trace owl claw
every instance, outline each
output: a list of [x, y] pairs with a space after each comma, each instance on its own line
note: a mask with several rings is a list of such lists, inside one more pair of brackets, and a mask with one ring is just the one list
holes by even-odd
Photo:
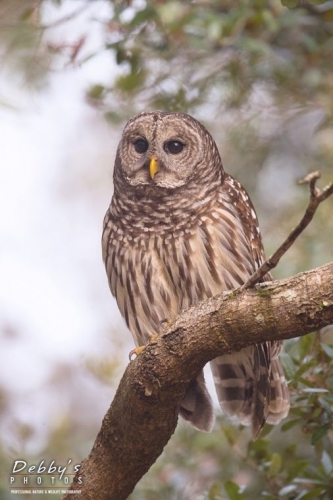
[[165, 318], [161, 320], [160, 323], [162, 325], [170, 325], [172, 324], [172, 320], [169, 318]]
[[132, 361], [132, 357], [133, 355], [137, 356], [143, 352], [143, 351], [146, 347], [147, 346], [143, 345], [135, 348], [129, 352], [129, 360]]
[[[130, 351], [129, 356], [129, 360], [132, 361], [132, 357], [133, 355], [137, 356], [143, 352], [147, 346], [148, 345], [141, 345], [143, 346], [139, 346]], [[149, 339], [149, 344], [150, 344], [156, 341], [158, 337], [158, 335], [156, 334], [152, 334]]]
[[153, 334], [150, 336], [149, 343], [151, 343], [156, 342], [156, 341], [158, 338], [158, 334]]

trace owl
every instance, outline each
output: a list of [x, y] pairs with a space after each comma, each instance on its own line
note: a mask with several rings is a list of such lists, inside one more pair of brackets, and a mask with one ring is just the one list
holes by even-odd
[[[247, 193], [240, 183], [224, 171], [217, 147], [211, 135], [201, 123], [187, 114], [176, 112], [151, 111], [142, 113], [128, 120], [117, 150], [114, 171], [114, 193], [104, 220], [102, 241], [103, 257], [110, 288], [137, 346], [148, 344], [151, 336], [161, 332], [163, 320], [173, 318], [182, 311], [210, 297], [241, 286], [264, 260], [264, 252], [256, 213]], [[265, 422], [276, 424], [288, 414], [289, 406], [288, 390], [279, 359], [282, 342], [272, 341], [247, 347], [237, 352], [216, 357], [210, 364], [219, 402], [224, 413], [235, 418], [242, 424], [252, 426], [253, 435], [257, 436]], [[210, 431], [214, 423], [213, 405], [202, 372], [186, 389], [180, 409], [180, 415], [199, 430]]]

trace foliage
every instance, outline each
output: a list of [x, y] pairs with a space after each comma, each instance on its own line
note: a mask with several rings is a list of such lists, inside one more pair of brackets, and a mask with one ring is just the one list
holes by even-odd
[[129, 113], [142, 108], [159, 108], [173, 110], [189, 110], [197, 114], [203, 108], [216, 116], [222, 111], [249, 106], [250, 100], [264, 90], [268, 91], [273, 102], [285, 109], [306, 105], [311, 100], [329, 99], [330, 77], [333, 65], [331, 55], [333, 46], [332, 31], [333, 7], [331, 1], [320, 7], [315, 7], [307, 2], [296, 2], [297, 8], [290, 10], [284, 8], [278, 0], [258, 0], [249, 3], [239, 0], [235, 2], [214, 0], [210, 2], [121, 2], [115, 2], [112, 21], [108, 24], [106, 49], [112, 52], [122, 72], [105, 92], [100, 92], [97, 99], [118, 96]]
[[42, 31], [40, 28], [40, 11], [37, 7], [35, 1], [29, 0], [23, 3], [18, 0], [13, 0], [10, 2], [1, 2], [0, 9], [0, 47], [3, 65], [2, 72], [7, 66], [12, 75], [13, 83], [19, 81], [25, 86], [29, 88], [42, 88], [45, 84], [48, 65], [50, 65], [51, 55], [47, 47], [44, 47], [41, 42], [42, 36]]

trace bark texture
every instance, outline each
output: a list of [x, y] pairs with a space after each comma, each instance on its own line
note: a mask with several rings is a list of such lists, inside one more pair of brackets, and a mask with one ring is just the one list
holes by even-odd
[[[81, 500], [122, 500], [127, 498], [137, 483], [159, 456], [176, 428], [180, 403], [187, 385], [200, 371], [207, 362], [219, 355], [239, 350], [251, 344], [271, 340], [286, 339], [304, 335], [333, 323], [333, 262], [287, 279], [257, 285], [253, 288], [225, 293], [208, 300], [184, 312], [165, 331], [159, 338], [148, 346], [138, 358], [128, 364], [114, 399], [105, 417], [90, 455], [83, 461], [70, 489], [81, 489]], [[69, 491], [63, 498], [67, 500], [72, 497]], [[82, 479], [82, 484], [78, 484], [79, 475]]]

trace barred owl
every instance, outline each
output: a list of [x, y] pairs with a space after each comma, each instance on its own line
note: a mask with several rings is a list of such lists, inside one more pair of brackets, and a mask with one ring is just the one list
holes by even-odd
[[[175, 317], [181, 311], [219, 293], [236, 288], [243, 284], [265, 258], [256, 214], [248, 195], [240, 183], [224, 171], [216, 144], [210, 134], [202, 124], [187, 114], [156, 111], [142, 113], [129, 120], [124, 130], [117, 152], [114, 170], [114, 194], [104, 220], [102, 243], [104, 261], [111, 291], [137, 345], [147, 344], [151, 335], [160, 332], [162, 319]], [[265, 342], [228, 355], [219, 356], [210, 363], [220, 405], [225, 414], [237, 418], [243, 425], [251, 425], [255, 437], [265, 423], [276, 424], [287, 415], [289, 407], [288, 391], [278, 356], [282, 347], [282, 342]], [[210, 432], [214, 423], [213, 405], [202, 372], [188, 387], [181, 404], [180, 415], [195, 427]]]

